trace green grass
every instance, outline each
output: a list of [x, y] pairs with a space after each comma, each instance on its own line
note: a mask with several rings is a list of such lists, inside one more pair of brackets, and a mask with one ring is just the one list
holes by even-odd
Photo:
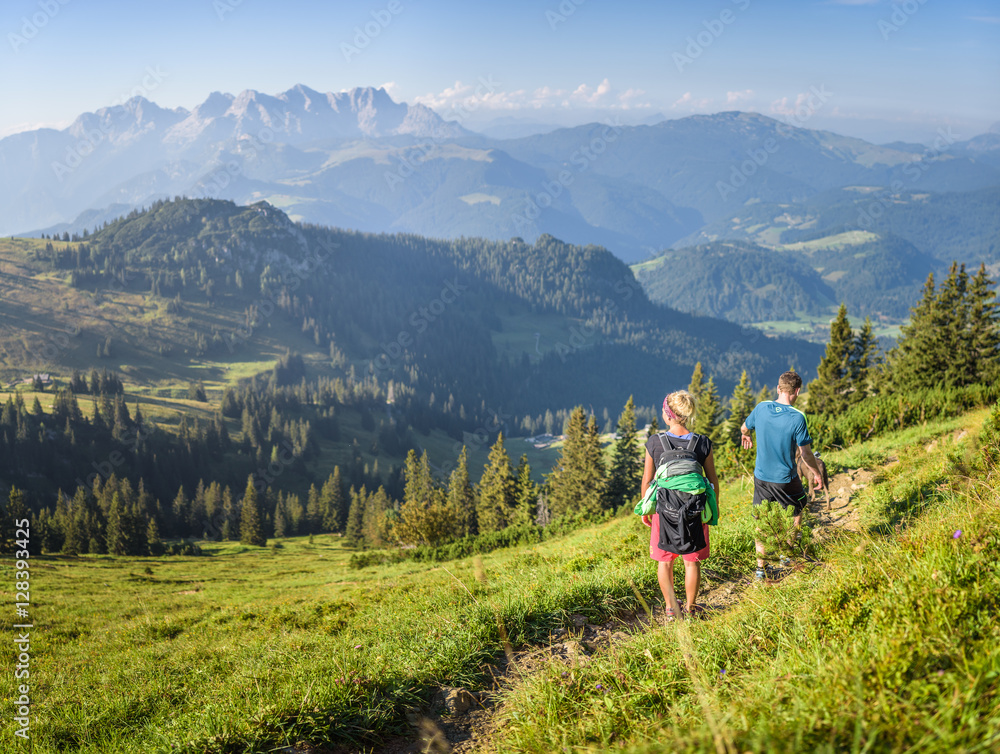
[[[502, 714], [500, 751], [661, 751], [665, 740], [677, 751], [995, 751], [1000, 739], [1000, 631], [995, 615], [1000, 602], [1000, 573], [995, 564], [1000, 551], [1000, 496], [994, 486], [962, 486], [963, 458], [976, 449], [967, 442], [929, 453], [917, 445], [886, 472], [886, 481], [867, 490], [860, 503], [874, 532], [835, 538], [826, 545], [823, 565], [746, 594], [732, 610], [708, 622], [646, 633], [570, 672], [558, 662], [511, 693]], [[894, 519], [889, 536], [876, 533]]]
[[[345, 566], [351, 552], [334, 536], [285, 540], [277, 550], [205, 543], [207, 558], [135, 558], [46, 556], [32, 559], [32, 682], [34, 751], [268, 751], [298, 742], [373, 744], [385, 736], [411, 733], [406, 714], [425, 708], [439, 685], [483, 688], [500, 656], [503, 634], [517, 648], [543, 647], [574, 612], [598, 622], [640, 607], [632, 584], [648, 602], [660, 603], [645, 527], [630, 515], [538, 545], [483, 555], [481, 570], [471, 558], [433, 566], [409, 563], [351, 571]], [[750, 590], [728, 611], [707, 622], [643, 630], [579, 668], [553, 663], [504, 696], [497, 751], [631, 751], [712, 750], [717, 741], [735, 751], [988, 751], [1000, 728], [997, 712], [1000, 634], [995, 619], [1000, 583], [1000, 507], [994, 487], [972, 496], [962, 485], [975, 432], [954, 443], [958, 429], [977, 427], [983, 411], [955, 420], [929, 424], [825, 456], [834, 469], [900, 459], [861, 495], [866, 533], [825, 538], [820, 552], [823, 564], [760, 590]], [[721, 490], [722, 522], [714, 534], [708, 581], [745, 579], [753, 564], [749, 485], [736, 479]], [[14, 681], [7, 673], [0, 690], [10, 700]], [[10, 668], [14, 647], [6, 642], [0, 652]], [[0, 724], [0, 736], [13, 735], [9, 715]], [[11, 583], [10, 560], [0, 569]]]

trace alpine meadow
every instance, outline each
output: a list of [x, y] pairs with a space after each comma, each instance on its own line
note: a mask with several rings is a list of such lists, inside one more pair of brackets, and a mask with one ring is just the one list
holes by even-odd
[[545, 3], [182, 0], [162, 6], [115, 1], [15, 0], [0, 10], [0, 99], [0, 490], [0, 569], [4, 625], [0, 751], [97, 754], [602, 754], [609, 751], [733, 754], [987, 754], [1000, 751], [1000, 21], [988, 3], [879, 0]]

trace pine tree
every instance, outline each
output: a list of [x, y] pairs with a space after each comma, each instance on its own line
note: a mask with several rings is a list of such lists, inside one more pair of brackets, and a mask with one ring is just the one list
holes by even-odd
[[476, 498], [471, 482], [468, 467], [468, 453], [464, 444], [456, 467], [451, 473], [448, 486], [448, 506], [455, 521], [456, 536], [460, 537], [477, 533], [476, 514]]
[[228, 485], [222, 490], [222, 497], [221, 508], [223, 517], [222, 534], [222, 539], [228, 541], [234, 541], [237, 535], [240, 531], [240, 515], [232, 496], [232, 493]]
[[240, 515], [240, 543], [246, 545], [262, 547], [266, 546], [266, 538], [264, 534], [262, 518], [258, 495], [254, 482], [253, 475], [249, 475], [245, 493], [242, 501]]
[[185, 494], [183, 486], [181, 486], [178, 491], [171, 506], [171, 513], [174, 523], [175, 535], [182, 536], [197, 528], [196, 524], [201, 523], [191, 521], [191, 506]]
[[855, 339], [854, 343], [852, 363], [852, 379], [855, 389], [855, 395], [858, 400], [875, 395], [877, 391], [877, 384], [876, 379], [881, 363], [881, 351], [873, 332], [873, 328], [870, 318], [866, 318], [864, 324]]
[[126, 532], [124, 530], [128, 523], [122, 520], [126, 517], [119, 494], [115, 492], [112, 497], [110, 507], [108, 511], [108, 518], [106, 532], [106, 544], [109, 555], [126, 555], [128, 552]]
[[320, 498], [320, 491], [313, 483], [308, 490], [306, 512], [307, 530], [309, 534], [317, 533], [321, 531], [323, 515]]
[[492, 447], [479, 484], [477, 507], [477, 520], [480, 533], [498, 531], [509, 525], [515, 504], [516, 488], [509, 457], [504, 446], [502, 432]]
[[904, 392], [930, 386], [936, 383], [947, 366], [939, 360], [939, 337], [942, 321], [937, 303], [934, 275], [930, 273], [925, 283], [921, 300], [911, 310], [909, 323], [901, 328], [901, 336], [896, 345], [887, 355], [885, 378], [893, 392]]
[[288, 528], [287, 516], [285, 512], [284, 500], [280, 492], [279, 495], [279, 500], [274, 513], [274, 538], [283, 538], [287, 536]]
[[721, 441], [736, 446], [740, 445], [741, 426], [756, 405], [754, 395], [751, 388], [748, 374], [744, 369], [729, 401], [729, 414], [721, 429]]
[[395, 529], [397, 537], [402, 544], [424, 544], [435, 546], [454, 536], [455, 526], [452, 513], [446, 503], [444, 491], [435, 485], [430, 469], [428, 457], [425, 451], [418, 461], [415, 451], [409, 450], [405, 465], [405, 476], [404, 500], [400, 510], [400, 519]]
[[548, 504], [554, 518], [572, 513], [592, 517], [604, 509], [606, 489], [603, 456], [595, 419], [588, 423], [583, 407], [577, 406], [571, 413], [567, 423], [561, 458], [548, 477]]
[[383, 486], [379, 486], [378, 490], [368, 498], [362, 518], [362, 525], [363, 537], [368, 545], [374, 547], [383, 547], [389, 542], [389, 523], [386, 515], [391, 508], [391, 502]]
[[695, 433], [707, 436], [715, 443], [718, 439], [722, 422], [722, 405], [714, 379], [710, 376], [702, 391], [697, 403], [695, 418], [689, 429]]
[[855, 351], [855, 341], [847, 315], [846, 305], [840, 304], [837, 316], [831, 325], [829, 341], [817, 371], [817, 378], [808, 384], [808, 406], [811, 413], [821, 413], [840, 414], [852, 401], [851, 393], [853, 386], [852, 361]]
[[[13, 552], [19, 548], [16, 544], [17, 538], [16, 533], [18, 528], [26, 528], [18, 525], [28, 517], [28, 511], [23, 499], [23, 494], [17, 487], [11, 487], [6, 505], [0, 504], [0, 514], [2, 522], [0, 529], [0, 552]], [[30, 530], [30, 525], [26, 527]]]
[[344, 526], [343, 514], [347, 513], [339, 466], [337, 466], [324, 484], [320, 494], [320, 507], [323, 512], [322, 528], [327, 531], [342, 531]]
[[[633, 396], [630, 396], [618, 420], [617, 429], [617, 436], [613, 447], [607, 483], [608, 505], [614, 510], [624, 505], [632, 505], [639, 492], [643, 465], [644, 452], [637, 439]], [[701, 375], [699, 362], [696, 366], [692, 384], [697, 380], [700, 386]]]
[[363, 485], [361, 491], [350, 488], [350, 503], [345, 530], [345, 538], [350, 546], [358, 546], [363, 544], [363, 520], [365, 507], [367, 500], [367, 491]]
[[981, 264], [979, 270], [969, 283], [968, 292], [968, 345], [967, 352], [968, 362], [965, 366], [965, 371], [974, 383], [988, 385], [1000, 380], [1000, 305], [997, 301], [995, 282], [988, 277], [985, 265]]
[[515, 477], [515, 496], [514, 509], [511, 519], [511, 525], [518, 526], [527, 526], [535, 523], [538, 497], [538, 487], [531, 477], [531, 468], [526, 455], [521, 455]]
[[149, 519], [146, 532], [146, 538], [148, 550], [150, 555], [157, 556], [162, 555], [165, 549], [162, 541], [160, 537], [159, 529], [155, 517]]
[[86, 533], [80, 524], [87, 507], [86, 491], [82, 488], [78, 487], [71, 504], [66, 511], [66, 516], [64, 520], [64, 538], [62, 552], [68, 554], [77, 554], [87, 551], [87, 542]]
[[953, 262], [948, 275], [942, 283], [936, 301], [936, 308], [940, 315], [939, 328], [934, 343], [936, 347], [933, 357], [934, 361], [943, 365], [943, 370], [935, 379], [946, 387], [960, 387], [972, 382], [965, 366], [971, 362], [971, 349], [968, 340], [969, 303], [967, 295], [968, 277], [964, 264]]
[[705, 389], [704, 378], [701, 362], [699, 360], [696, 364], [693, 370], [690, 383], [687, 390], [698, 404], [702, 398]]

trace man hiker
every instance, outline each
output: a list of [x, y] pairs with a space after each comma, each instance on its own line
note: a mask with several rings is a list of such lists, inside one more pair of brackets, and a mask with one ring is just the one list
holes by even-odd
[[[757, 448], [754, 476], [754, 491], [753, 506], [758, 506], [765, 500], [776, 502], [786, 509], [792, 507], [794, 527], [800, 528], [802, 511], [806, 504], [807, 496], [796, 468], [796, 448], [800, 452], [803, 460], [817, 486], [822, 487], [822, 474], [813, 453], [805, 415], [793, 406], [799, 395], [802, 385], [802, 378], [792, 370], [780, 375], [777, 388], [778, 398], [774, 401], [763, 401], [754, 408], [741, 427], [741, 444], [746, 450], [754, 447], [749, 431], [756, 430]], [[762, 542], [754, 541], [758, 553], [756, 579], [762, 582], [766, 576], [763, 557], [766, 553]]]

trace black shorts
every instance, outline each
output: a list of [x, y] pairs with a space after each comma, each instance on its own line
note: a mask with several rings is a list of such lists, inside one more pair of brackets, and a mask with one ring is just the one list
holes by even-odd
[[797, 476], [787, 483], [779, 483], [769, 482], [754, 478], [754, 492], [753, 505], [758, 506], [764, 501], [773, 501], [779, 504], [785, 509], [791, 506], [796, 517], [800, 514], [807, 503], [807, 495], [800, 478]]

